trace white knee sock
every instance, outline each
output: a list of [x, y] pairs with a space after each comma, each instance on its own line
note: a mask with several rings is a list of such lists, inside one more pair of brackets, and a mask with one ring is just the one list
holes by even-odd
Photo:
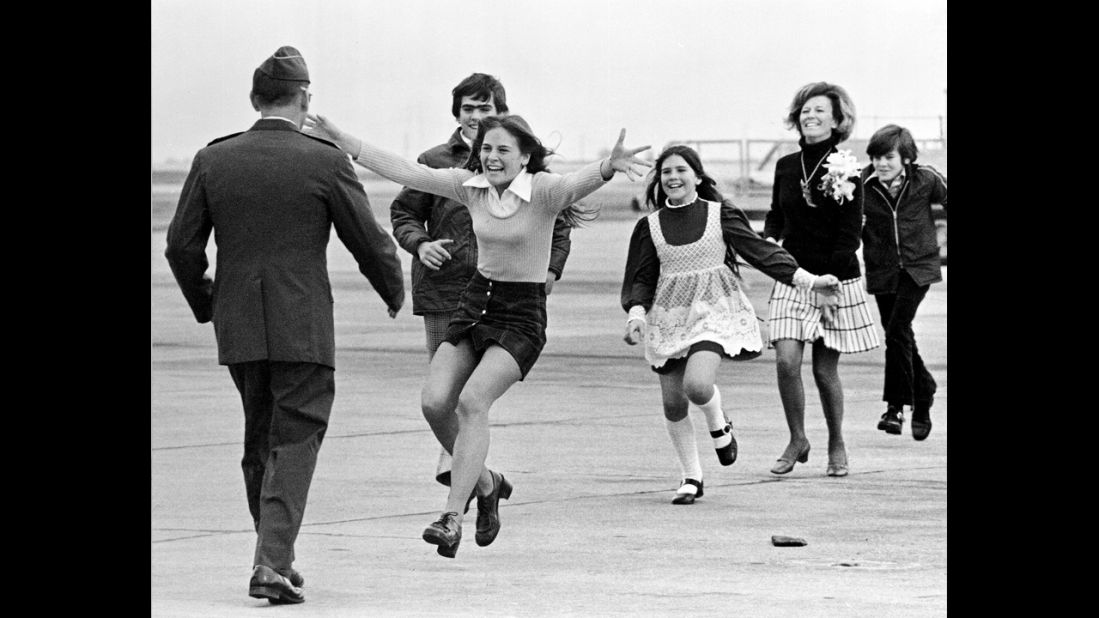
[[724, 414], [722, 408], [720, 392], [715, 383], [714, 388], [714, 393], [711, 400], [697, 407], [705, 414], [707, 422], [708, 428], [710, 432], [721, 431], [724, 433], [719, 437], [713, 438], [715, 448], [720, 448], [726, 446], [732, 439], [730, 433], [724, 432], [727, 422]]
[[675, 422], [665, 419], [666, 428], [679, 461], [683, 478], [691, 478], [697, 480], [702, 480], [702, 474], [693, 426], [689, 415], [683, 419]]

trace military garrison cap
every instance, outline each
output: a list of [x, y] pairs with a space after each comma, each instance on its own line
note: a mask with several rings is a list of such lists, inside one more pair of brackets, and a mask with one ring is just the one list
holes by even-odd
[[259, 66], [258, 70], [270, 78], [278, 80], [299, 81], [309, 82], [308, 70], [304, 58], [298, 50], [291, 46], [282, 46]]

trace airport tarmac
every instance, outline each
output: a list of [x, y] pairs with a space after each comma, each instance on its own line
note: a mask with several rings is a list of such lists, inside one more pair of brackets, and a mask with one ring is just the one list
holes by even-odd
[[[418, 408], [426, 364], [422, 319], [411, 314], [411, 296], [396, 319], [387, 318], [384, 306], [334, 234], [329, 249], [337, 341], [336, 397], [297, 545], [295, 566], [306, 578], [304, 605], [275, 607], [246, 595], [255, 540], [239, 467], [244, 413], [226, 368], [218, 365], [212, 326], [196, 324], [163, 259], [164, 229], [154, 221], [151, 246], [151, 616], [215, 618], [254, 615], [255, 610], [304, 616], [943, 616], [947, 608], [947, 280], [932, 286], [913, 324], [921, 353], [939, 385], [929, 439], [914, 442], [907, 421], [900, 437], [879, 432], [884, 349], [842, 357], [839, 369], [845, 392], [844, 430], [851, 474], [844, 478], [825, 477], [827, 435], [808, 356], [804, 365], [807, 433], [813, 447], [809, 460], [781, 478], [768, 472], [788, 438], [776, 384], [773, 351], [749, 362], [724, 362], [717, 381], [740, 444], [738, 461], [728, 468], [718, 465], [701, 417], [694, 418], [704, 473], [705, 496], [689, 507], [669, 504], [680, 479], [661, 413], [659, 384], [639, 349], [621, 341], [625, 316], [618, 299], [632, 220], [602, 220], [573, 232], [569, 263], [548, 300], [548, 341], [542, 356], [525, 381], [513, 386], [493, 408], [489, 465], [514, 483], [513, 497], [501, 503], [502, 532], [489, 548], [474, 544], [475, 506], [465, 520], [465, 537], [455, 560], [440, 557], [419, 535], [445, 505], [446, 489], [432, 480], [439, 449]], [[747, 270], [748, 294], [761, 318], [766, 316], [770, 279]], [[774, 547], [771, 535], [803, 537], [804, 547]], [[401, 251], [407, 281], [410, 256]]]

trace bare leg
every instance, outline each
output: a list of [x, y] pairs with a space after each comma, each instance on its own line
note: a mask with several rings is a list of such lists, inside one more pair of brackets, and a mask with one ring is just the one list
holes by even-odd
[[[456, 311], [449, 312], [425, 312], [424, 317], [426, 347], [428, 354], [429, 365], [437, 350], [444, 340], [449, 323]], [[451, 463], [452, 458], [448, 450], [440, 445], [439, 454], [435, 475], [436, 481], [446, 486], [450, 485]]]
[[808, 445], [808, 440], [805, 433], [804, 416], [805, 398], [801, 370], [804, 348], [804, 342], [792, 339], [782, 339], [775, 342], [777, 376], [779, 391], [790, 435], [790, 440], [781, 458], [793, 461]]
[[[456, 410], [460, 429], [453, 443], [452, 483], [447, 503], [446, 511], [459, 513], [460, 518], [469, 495], [476, 485], [482, 496], [492, 491], [493, 481], [484, 465], [489, 445], [489, 410], [494, 402], [522, 377], [519, 367], [514, 358], [502, 348], [492, 345], [486, 351], [467, 380], [459, 395]], [[444, 353], [441, 346], [436, 358]]]
[[[456, 409], [458, 405], [459, 395], [477, 366], [469, 340], [463, 340], [456, 346], [448, 342], [442, 343], [434, 354], [429, 369], [428, 377], [423, 387], [421, 400], [422, 412], [437, 439], [445, 451], [452, 454], [460, 426]], [[484, 495], [492, 490], [492, 479], [486, 467], [481, 473], [478, 485]], [[464, 511], [464, 500], [463, 507], [458, 512]]]
[[696, 405], [701, 405], [710, 401], [714, 395], [714, 385], [716, 381], [716, 374], [722, 359], [718, 353], [706, 350], [702, 350], [690, 355], [687, 362], [682, 378], [682, 388], [687, 398]]

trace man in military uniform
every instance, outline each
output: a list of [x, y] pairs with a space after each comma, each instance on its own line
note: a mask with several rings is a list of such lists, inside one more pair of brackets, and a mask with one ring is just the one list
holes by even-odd
[[[326, 250], [332, 227], [358, 263], [359, 269], [387, 305], [390, 317], [395, 317], [404, 301], [403, 278], [395, 244], [374, 218], [366, 195], [346, 155], [331, 143], [300, 132], [310, 104], [309, 75], [303, 56], [292, 46], [282, 46], [254, 71], [250, 99], [261, 117], [249, 130], [215, 140], [196, 154], [167, 234], [166, 259], [199, 324], [213, 321], [219, 364], [226, 365], [241, 397], [245, 416], [243, 470], [248, 503], [258, 535], [249, 595], [276, 603], [304, 602], [303, 577], [293, 569], [294, 550], [319, 449], [326, 430], [334, 396], [334, 322]], [[216, 279], [207, 276], [206, 245], [212, 231], [217, 245]]]

